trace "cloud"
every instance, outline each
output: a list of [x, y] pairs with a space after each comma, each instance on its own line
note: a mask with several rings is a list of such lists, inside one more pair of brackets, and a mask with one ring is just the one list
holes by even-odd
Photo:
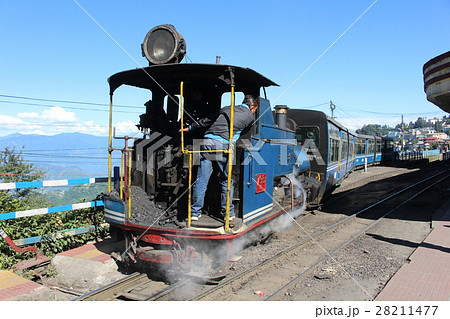
[[119, 136], [125, 136], [123, 135], [133, 136], [140, 133], [141, 132], [137, 129], [136, 125], [133, 121], [129, 120], [128, 121], [124, 121], [118, 122], [113, 126], [116, 128], [116, 135]]
[[26, 112], [18, 113], [17, 116], [18, 118], [27, 119], [34, 119], [52, 123], [70, 123], [78, 121], [77, 117], [76, 117], [75, 113], [66, 111], [63, 107], [58, 106], [54, 106], [48, 110], [44, 110], [41, 114], [34, 112]]
[[34, 130], [27, 130], [19, 131], [18, 133], [25, 135], [29, 134], [44, 135], [54, 135], [52, 134], [48, 134], [50, 133], [45, 131], [38, 129]]
[[5, 115], [0, 115], [0, 125], [13, 126], [17, 125], [26, 124], [26, 122], [17, 118], [11, 116]]
[[11, 116], [5, 115], [0, 115], [0, 127], [4, 130], [16, 130], [25, 129], [27, 130], [40, 128], [40, 126], [38, 125], [31, 124], [28, 122], [22, 120], [22, 119]]
[[[100, 136], [107, 136], [109, 131], [108, 126], [103, 124], [99, 124], [96, 120], [80, 121], [74, 113], [66, 111], [63, 107], [56, 106], [45, 110], [40, 113], [34, 112], [19, 112], [16, 116], [0, 115], [0, 135], [10, 134], [17, 132], [25, 134], [53, 135], [63, 133], [71, 133], [76, 132]], [[134, 137], [141, 134], [132, 120], [114, 122], [116, 130], [116, 136], [127, 136]]]
[[84, 123], [80, 122], [75, 114], [76, 113], [66, 111], [63, 107], [58, 106], [54, 106], [39, 113], [35, 112], [19, 112], [16, 116], [0, 115], [0, 135], [18, 132], [22, 134], [30, 134], [51, 135], [69, 132], [79, 132], [96, 135], [107, 135], [108, 131], [107, 127], [96, 124], [92, 120]]
[[39, 114], [35, 112], [21, 112], [23, 113], [19, 113], [18, 112], [17, 117], [27, 119], [34, 119], [39, 118]]
[[47, 121], [60, 123], [75, 122], [79, 120], [77, 118], [74, 112], [67, 112], [64, 108], [57, 106], [55, 106], [50, 108], [50, 110], [44, 110], [40, 116], [40, 119]]

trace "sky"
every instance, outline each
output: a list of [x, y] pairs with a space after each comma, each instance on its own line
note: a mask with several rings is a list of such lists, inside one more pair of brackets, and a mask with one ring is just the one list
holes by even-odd
[[[148, 65], [147, 60], [142, 57], [140, 46], [149, 29], [161, 24], [173, 24], [187, 42], [187, 56], [182, 62], [215, 63], [216, 56], [221, 56], [221, 63], [251, 68], [280, 85], [266, 89], [272, 106], [282, 104], [295, 109], [316, 109], [331, 115], [330, 100], [335, 106], [334, 117], [354, 131], [366, 124], [378, 124], [394, 126], [401, 122], [402, 114], [405, 122], [414, 121], [419, 117], [441, 117], [448, 114], [426, 100], [423, 88], [422, 65], [432, 58], [450, 50], [450, 0], [370, 0], [206, 1], [110, 1], [65, 0], [53, 1], [41, 0], [8, 1], [2, 0], [0, 7], [0, 136], [14, 133], [51, 135], [66, 132], [78, 132], [99, 135], [107, 135], [109, 99], [108, 77], [118, 72]], [[137, 135], [135, 125], [146, 108], [142, 105], [148, 100], [148, 93], [141, 89], [122, 87], [115, 92], [113, 121], [119, 135]]]

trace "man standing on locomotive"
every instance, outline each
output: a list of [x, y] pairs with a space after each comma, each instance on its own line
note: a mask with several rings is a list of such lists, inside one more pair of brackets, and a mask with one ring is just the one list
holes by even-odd
[[[226, 203], [228, 172], [227, 168], [228, 164], [228, 154], [221, 152], [200, 152], [200, 164], [197, 174], [197, 179], [193, 187], [193, 193], [191, 207], [191, 220], [195, 221], [200, 218], [208, 183], [214, 168], [218, 169], [221, 188], [221, 212], [224, 219], [226, 214]], [[214, 119], [205, 119], [183, 129], [184, 132], [192, 131], [212, 125], [206, 131], [203, 142], [200, 147], [201, 151], [222, 150], [228, 150], [230, 122], [230, 116], [231, 106], [221, 108], [218, 116]], [[243, 129], [253, 124], [254, 119], [254, 115], [259, 105], [257, 98], [251, 95], [246, 95], [242, 103], [234, 107], [233, 148]], [[234, 206], [230, 200], [230, 212], [229, 216], [230, 220], [235, 218]], [[234, 188], [232, 178], [231, 183], [230, 193], [232, 197]]]

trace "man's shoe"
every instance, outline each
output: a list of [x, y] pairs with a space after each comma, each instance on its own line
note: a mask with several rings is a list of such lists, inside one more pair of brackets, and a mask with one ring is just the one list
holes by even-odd
[[192, 214], [191, 217], [191, 221], [197, 221], [201, 216], [201, 214], [196, 215]]

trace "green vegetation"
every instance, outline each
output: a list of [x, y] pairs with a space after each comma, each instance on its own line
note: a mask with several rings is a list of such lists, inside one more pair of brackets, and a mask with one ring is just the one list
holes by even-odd
[[86, 201], [86, 202], [94, 200], [98, 195], [107, 190], [107, 186], [106, 183], [99, 183], [101, 184], [80, 185], [69, 187], [59, 187], [55, 190], [51, 190], [53, 187], [48, 187], [49, 191], [44, 194], [45, 198], [51, 203], [51, 206], [57, 206], [77, 203]]
[[[0, 221], [0, 226], [13, 240], [38, 236], [42, 236], [55, 233], [62, 230], [101, 224], [104, 223], [102, 208], [90, 208], [71, 211], [19, 218], [10, 220]], [[42, 171], [37, 170], [33, 165], [25, 162], [21, 154], [13, 148], [6, 148], [0, 154], [0, 182], [6, 183], [11, 182], [30, 181], [42, 179]], [[55, 205], [45, 194], [37, 189], [29, 188], [25, 189], [4, 190], [0, 191], [0, 213], [10, 212], [49, 207]], [[56, 239], [52, 238], [36, 243], [35, 246], [42, 251], [46, 256], [51, 257], [60, 252], [80, 246], [93, 239], [102, 238], [106, 236], [104, 229], [95, 233], [91, 233], [69, 237], [69, 236]], [[4, 240], [0, 240], [0, 269], [7, 269], [19, 262], [34, 257], [34, 253], [17, 254]], [[88, 194], [78, 192], [84, 187], [79, 187], [70, 191], [64, 201], [68, 200], [75, 201], [66, 204], [76, 203], [85, 200], [94, 200], [95, 198], [88, 198]], [[83, 196], [78, 198], [75, 196]]]
[[369, 125], [365, 125], [360, 129], [356, 129], [356, 133], [360, 134], [371, 135], [379, 136], [386, 135], [391, 131], [395, 131], [395, 129], [386, 125], [372, 124], [367, 124]]
[[[38, 170], [31, 164], [27, 164], [23, 159], [21, 152], [17, 153], [15, 149], [7, 148], [2, 152], [0, 152], [0, 180], [2, 183], [23, 182], [38, 180], [43, 172]], [[44, 207], [49, 204], [45, 199], [40, 192], [35, 189], [29, 188], [25, 189], [17, 189], [4, 191], [0, 191], [0, 206], [1, 212], [6, 212]]]

